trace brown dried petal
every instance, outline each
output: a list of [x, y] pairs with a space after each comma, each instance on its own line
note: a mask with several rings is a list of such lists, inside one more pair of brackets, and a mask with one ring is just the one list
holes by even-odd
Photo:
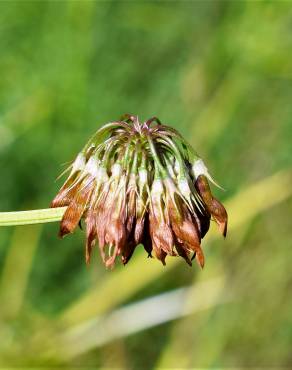
[[110, 190], [108, 186], [103, 186], [103, 189], [101, 190], [101, 194], [95, 206], [95, 207], [98, 211], [97, 217], [96, 220], [96, 228], [98, 240], [99, 247], [102, 257], [103, 261], [105, 261], [105, 256], [104, 251], [105, 243], [106, 245], [105, 238], [106, 227], [108, 220], [108, 203], [107, 199], [110, 192], [108, 191]]
[[120, 255], [126, 244], [128, 237], [129, 233], [127, 232], [126, 223], [126, 209], [125, 198], [123, 192], [117, 192], [117, 198], [113, 202], [112, 206], [108, 208], [108, 211], [106, 217], [107, 221], [105, 227], [105, 242], [109, 245], [115, 247], [114, 256]]
[[196, 258], [200, 266], [203, 267], [204, 265], [204, 256], [200, 244], [200, 236], [197, 224], [192, 218], [190, 213], [185, 204], [181, 203], [180, 206], [181, 210], [179, 215], [172, 202], [169, 202], [169, 211], [171, 223], [172, 228], [175, 234], [176, 238], [190, 250], [194, 251], [196, 254]]
[[196, 188], [205, 204], [207, 211], [211, 214], [218, 225], [220, 230], [224, 237], [226, 236], [227, 232], [227, 228], [228, 216], [226, 211], [223, 205], [212, 195], [209, 184], [207, 179], [204, 175], [200, 175], [197, 179], [195, 184]]
[[53, 200], [50, 205], [51, 208], [61, 207], [68, 206], [78, 190], [79, 186], [78, 185], [78, 181], [75, 180], [78, 176], [78, 174], [76, 174], [68, 179], [65, 183], [61, 188], [56, 196]]
[[145, 222], [145, 218], [144, 216], [141, 218], [136, 220], [135, 228], [134, 229], [134, 233], [133, 237], [136, 245], [141, 243], [143, 238], [144, 228]]
[[136, 215], [136, 190], [133, 186], [129, 189], [128, 193], [127, 210], [127, 219], [126, 224], [127, 232], [130, 234], [132, 231], [133, 226], [135, 217]]
[[86, 238], [87, 236], [86, 243], [86, 254], [85, 259], [86, 257], [86, 264], [90, 263], [91, 252], [96, 242], [97, 234], [96, 224], [97, 214], [97, 210], [93, 209], [90, 209], [86, 217]]
[[152, 244], [155, 255], [157, 259], [161, 261], [163, 265], [166, 265], [165, 259], [167, 255], [167, 253], [154, 243], [153, 238], [152, 240]]
[[136, 219], [134, 234], [134, 239], [136, 244], [140, 244], [143, 237], [143, 232], [145, 223], [146, 211], [146, 195], [144, 194], [139, 194], [136, 198], [136, 203], [135, 207]]
[[73, 232], [80, 220], [86, 208], [89, 199], [93, 190], [93, 185], [92, 181], [88, 180], [88, 181], [81, 190], [78, 190], [76, 195], [72, 200], [65, 212], [61, 221], [60, 227], [59, 236], [62, 237], [67, 234]]
[[126, 242], [127, 238], [126, 228], [125, 226], [120, 219], [115, 218], [111, 218], [108, 223], [107, 226], [106, 231], [106, 235], [105, 239], [107, 244], [117, 246], [118, 250], [122, 250]]
[[190, 254], [187, 248], [182, 242], [177, 239], [175, 241], [175, 247], [179, 255], [180, 256], [185, 259], [186, 262], [191, 266], [192, 266], [192, 263], [190, 258]]
[[159, 210], [156, 209], [154, 204], [150, 209], [149, 214], [150, 229], [150, 233], [153, 245], [157, 248], [162, 249], [166, 253], [173, 256], [173, 251], [174, 243], [173, 234], [171, 228], [159, 214]]
[[110, 249], [114, 248], [114, 250], [113, 255], [112, 255], [106, 259], [105, 264], [106, 268], [111, 268], [111, 269], [113, 268], [115, 264], [115, 260], [118, 254], [119, 256], [120, 252], [120, 251], [117, 246], [110, 246]]

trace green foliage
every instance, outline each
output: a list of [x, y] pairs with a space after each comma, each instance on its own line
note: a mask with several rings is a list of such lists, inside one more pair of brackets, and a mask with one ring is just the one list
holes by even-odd
[[[105, 271], [97, 251], [89, 268], [84, 263], [84, 236], [81, 230], [61, 241], [57, 237], [58, 224], [0, 229], [0, 366], [11, 367], [48, 366], [86, 366], [122, 368], [169, 368], [265, 366], [291, 367], [292, 311], [290, 263], [292, 256], [291, 220], [292, 202], [291, 198], [292, 70], [292, 10], [289, 2], [216, 1], [176, 2], [11, 1], [0, 3], [0, 171], [0, 211], [46, 208], [62, 183], [53, 181], [63, 169], [60, 165], [73, 159], [92, 133], [103, 124], [127, 112], [138, 114], [142, 120], [154, 115], [181, 132], [205, 160], [214, 176], [227, 191], [221, 194], [230, 212], [230, 233], [225, 241], [211, 236], [202, 243], [207, 256], [205, 269], [190, 268], [181, 261], [168, 259], [166, 268], [137, 251], [129, 265], [117, 267], [114, 271]], [[78, 338], [75, 331], [99, 315], [111, 315], [119, 307], [128, 308], [130, 304], [184, 286], [192, 287], [218, 277], [224, 281], [223, 286], [209, 291], [200, 290], [195, 298], [199, 302], [212, 302], [205, 308], [193, 309], [193, 313], [133, 334], [109, 338], [98, 346], [99, 330], [93, 330]], [[131, 319], [121, 316], [119, 321], [131, 327]], [[141, 322], [146, 319], [155, 313], [143, 311]], [[221, 299], [230, 294], [228, 301], [222, 304]], [[163, 307], [157, 306], [157, 314]]]

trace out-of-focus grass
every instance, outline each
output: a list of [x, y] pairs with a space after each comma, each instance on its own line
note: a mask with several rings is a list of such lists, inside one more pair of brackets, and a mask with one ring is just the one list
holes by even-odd
[[[25, 292], [35, 253], [38, 244], [41, 231], [41, 226], [28, 226], [26, 227], [19, 227], [15, 228], [14, 234], [4, 263], [4, 267], [2, 272], [0, 286], [1, 298], [1, 311], [5, 318], [13, 319], [18, 316], [20, 311], [22, 308], [23, 300], [25, 296]], [[20, 253], [20, 246], [22, 251]]]
[[[230, 218], [229, 234], [225, 242], [218, 236], [214, 227], [203, 243], [207, 259], [205, 269], [190, 268], [177, 259], [168, 259], [166, 269], [156, 261], [148, 260], [142, 251], [137, 251], [128, 266], [106, 272], [97, 255], [89, 269], [83, 263], [83, 233], [79, 232], [61, 241], [56, 238], [57, 225], [34, 226], [0, 230], [0, 366], [39, 366], [141, 368], [170, 368], [262, 366], [291, 366], [291, 349], [292, 331], [290, 287], [291, 243], [291, 197], [292, 37], [290, 32], [292, 16], [291, 4], [284, 2], [141, 2], [11, 2], [0, 3], [0, 171], [0, 211], [47, 207], [60, 184], [53, 181], [62, 169], [57, 166], [72, 159], [91, 134], [102, 124], [130, 111], [139, 114], [142, 119], [155, 115], [182, 132], [206, 161], [214, 175], [227, 192], [214, 191], [218, 197], [225, 199]], [[127, 336], [119, 338], [96, 348], [91, 344], [90, 349], [77, 356], [67, 354], [63, 334], [102, 314], [105, 318], [129, 305], [183, 286], [192, 287], [219, 275], [225, 277], [224, 293], [232, 292], [235, 300], [225, 305], [213, 306], [204, 311]]]

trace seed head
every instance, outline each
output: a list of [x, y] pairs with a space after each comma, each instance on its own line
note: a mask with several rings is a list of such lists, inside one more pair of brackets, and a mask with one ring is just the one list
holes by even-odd
[[143, 245], [149, 256], [153, 255], [164, 264], [167, 256], [182, 256], [190, 266], [194, 257], [200, 266], [204, 267], [204, 256], [201, 246], [201, 240], [208, 231], [211, 218], [217, 223], [222, 234], [226, 237], [227, 229], [227, 213], [223, 205], [212, 195], [208, 180], [218, 186], [209, 173], [203, 161], [186, 141], [176, 130], [163, 124], [155, 117], [141, 124], [137, 116], [125, 115], [121, 120], [106, 124], [93, 135], [69, 168], [69, 176], [52, 202], [51, 207], [68, 206], [61, 221], [59, 235], [62, 237], [74, 231], [83, 218], [86, 222], [86, 263], [90, 262], [92, 248], [98, 243], [101, 256], [106, 267], [113, 267], [118, 256], [124, 265], [128, 262], [139, 244]]

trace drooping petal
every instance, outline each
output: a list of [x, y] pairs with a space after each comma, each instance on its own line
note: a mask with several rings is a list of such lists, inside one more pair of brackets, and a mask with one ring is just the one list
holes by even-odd
[[61, 188], [58, 193], [53, 200], [50, 205], [51, 208], [61, 207], [68, 206], [78, 190], [78, 174], [75, 175], [77, 176], [73, 176], [69, 179], [66, 182]]
[[169, 255], [173, 255], [173, 249], [174, 245], [173, 234], [169, 223], [167, 218], [166, 209], [162, 199], [163, 189], [157, 186], [157, 192], [154, 185], [151, 194], [151, 200], [149, 210], [149, 217], [150, 233], [153, 245], [153, 249], [160, 249]]
[[89, 199], [93, 190], [93, 183], [92, 179], [88, 179], [81, 190], [78, 189], [76, 194], [70, 203], [65, 212], [62, 218], [60, 226], [60, 230], [59, 234], [61, 238], [62, 237], [69, 233], [72, 233], [78, 224], [86, 208]]
[[167, 253], [158, 246], [157, 246], [153, 240], [152, 238], [152, 244], [154, 252], [155, 255], [157, 259], [161, 261], [163, 265], [166, 265], [165, 258], [166, 260]]
[[190, 254], [187, 247], [179, 240], [176, 237], [175, 243], [175, 247], [179, 255], [180, 256], [185, 259], [185, 260], [189, 266], [192, 266], [192, 263], [190, 258]]
[[228, 216], [226, 211], [223, 205], [212, 195], [209, 184], [207, 179], [204, 175], [200, 175], [197, 179], [195, 183], [196, 188], [201, 197], [205, 204], [207, 211], [211, 214], [218, 225], [221, 232], [224, 237], [226, 236], [227, 232], [227, 228]]
[[190, 212], [187, 208], [186, 204], [182, 203], [180, 205], [180, 212], [179, 214], [174, 206], [170, 201], [169, 210], [171, 225], [177, 239], [189, 249], [196, 253], [196, 259], [201, 267], [205, 266], [204, 265], [204, 256], [200, 244], [200, 234], [198, 229], [198, 225], [192, 219]]
[[97, 236], [96, 222], [97, 216], [97, 210], [95, 209], [89, 209], [89, 210], [86, 217], [86, 257], [85, 255], [86, 260], [86, 264], [89, 264], [92, 250], [96, 242]]

